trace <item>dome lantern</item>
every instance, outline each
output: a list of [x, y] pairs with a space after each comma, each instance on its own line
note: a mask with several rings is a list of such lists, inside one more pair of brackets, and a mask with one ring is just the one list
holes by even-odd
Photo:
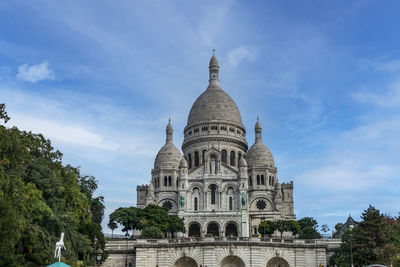
[[219, 64], [217, 59], [215, 55], [215, 49], [213, 49], [213, 54], [210, 60], [209, 67], [209, 79], [210, 84], [217, 83], [219, 83]]
[[262, 129], [261, 125], [259, 121], [259, 119], [257, 116], [257, 121], [255, 125], [255, 137], [256, 141], [262, 141]]
[[172, 142], [173, 140], [173, 130], [171, 122], [171, 121], [170, 117], [169, 120], [168, 124], [166, 128], [166, 142]]

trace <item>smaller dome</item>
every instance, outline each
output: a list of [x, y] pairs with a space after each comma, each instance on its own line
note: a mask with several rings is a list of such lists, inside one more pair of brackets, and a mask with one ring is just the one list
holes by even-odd
[[251, 148], [248, 151], [246, 155], [247, 161], [249, 165], [249, 166], [253, 167], [255, 166], [259, 167], [274, 166], [274, 160], [272, 154], [268, 148], [262, 141], [262, 128], [258, 118], [257, 117], [257, 121], [255, 125], [255, 142]]
[[184, 159], [186, 158], [182, 158], [179, 164], [179, 168], [188, 168], [188, 165], [186, 160]]
[[239, 167], [247, 167], [248, 166], [246, 161], [244, 157], [241, 157], [239, 163]]
[[160, 169], [164, 167], [174, 168], [178, 168], [181, 160], [182, 156], [180, 152], [173, 143], [173, 130], [170, 119], [166, 128], [166, 142], [164, 146], [160, 149], [155, 159], [154, 166], [154, 170]]
[[154, 165], [154, 169], [160, 169], [164, 167], [168, 167], [177, 168], [179, 167], [179, 164], [182, 158], [182, 156], [180, 152], [172, 142], [167, 142], [159, 151], [155, 159]]
[[266, 145], [260, 140], [261, 141], [256, 141], [253, 146], [249, 149], [246, 155], [247, 161], [249, 165], [253, 167], [254, 166], [270, 166], [270, 165], [274, 166], [274, 160], [272, 154]]

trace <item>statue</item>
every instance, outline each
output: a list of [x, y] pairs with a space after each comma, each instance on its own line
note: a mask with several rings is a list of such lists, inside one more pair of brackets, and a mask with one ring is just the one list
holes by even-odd
[[245, 207], [246, 203], [246, 195], [243, 191], [242, 193], [241, 196], [241, 201], [242, 207]]
[[215, 162], [213, 158], [211, 161], [210, 173], [211, 175], [214, 171], [214, 174], [216, 174], [216, 171]]
[[56, 241], [55, 253], [54, 258], [58, 258], [59, 263], [60, 261], [61, 255], [61, 251], [62, 249], [66, 250], [66, 248], [63, 241], [64, 235], [64, 234], [62, 231], [60, 238], [60, 239], [57, 243]]
[[184, 208], [185, 200], [183, 195], [181, 194], [179, 197], [179, 201], [181, 209], [183, 209]]

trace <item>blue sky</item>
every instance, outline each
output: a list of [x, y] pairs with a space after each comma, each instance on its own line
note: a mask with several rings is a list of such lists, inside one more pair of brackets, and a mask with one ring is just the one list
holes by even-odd
[[44, 133], [64, 155], [64, 163], [79, 166], [84, 174], [93, 175], [99, 180], [99, 193], [106, 197], [106, 214], [104, 225], [108, 222], [108, 214], [118, 207], [134, 205], [136, 201], [136, 185], [148, 183], [155, 156], [165, 140], [165, 127], [170, 116], [174, 127], [174, 142], [179, 148], [183, 139], [183, 130], [191, 105], [208, 84], [208, 62], [214, 47], [220, 63], [221, 85], [237, 103], [248, 133], [247, 140], [250, 145], [254, 142], [253, 128], [258, 115], [263, 127], [263, 140], [273, 153], [281, 182], [294, 181], [295, 210], [297, 217], [312, 216], [322, 225], [345, 221], [350, 212], [356, 220], [370, 203], [389, 215], [397, 215], [400, 210], [400, 45], [399, 1], [164, 1], [0, 1], [0, 102], [5, 102], [11, 119], [8, 126], [15, 125], [22, 129]]

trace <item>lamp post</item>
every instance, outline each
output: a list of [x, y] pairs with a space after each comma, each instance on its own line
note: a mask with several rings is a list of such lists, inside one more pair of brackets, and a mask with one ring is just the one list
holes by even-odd
[[[95, 235], [93, 240], [94, 246], [94, 252], [96, 252], [96, 249], [98, 240], [96, 236]], [[96, 256], [94, 253], [93, 260], [93, 266], [96, 267]]]
[[103, 251], [99, 245], [96, 251], [96, 260], [97, 264], [101, 264], [102, 261]]
[[126, 248], [125, 255], [126, 253], [125, 263], [125, 267], [129, 266], [128, 265], [127, 255], [128, 253], [128, 240], [129, 238], [128, 229], [125, 235], [126, 239]]
[[350, 225], [349, 227], [351, 232], [350, 239], [350, 251], [351, 263], [351, 267], [354, 267], [353, 262], [352, 246], [353, 238], [353, 231], [352, 233], [354, 226], [355, 225]]

